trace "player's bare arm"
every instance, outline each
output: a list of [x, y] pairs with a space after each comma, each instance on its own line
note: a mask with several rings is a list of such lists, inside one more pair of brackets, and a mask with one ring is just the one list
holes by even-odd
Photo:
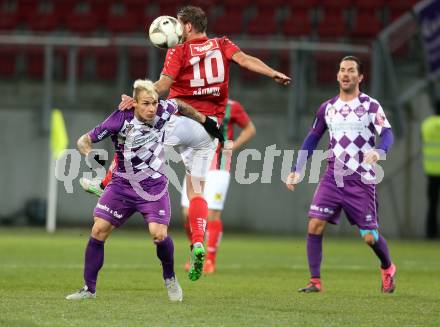
[[300, 173], [296, 172], [291, 172], [288, 176], [286, 180], [286, 186], [290, 191], [294, 191], [296, 186], [297, 185], [300, 178]]
[[159, 80], [154, 83], [155, 88], [159, 95], [159, 96], [163, 98], [167, 96], [172, 85], [174, 81], [172, 77], [168, 75], [164, 74], [162, 74]]
[[252, 138], [256, 135], [256, 129], [254, 124], [253, 124], [250, 120], [247, 125], [244, 127], [239, 135], [234, 141], [233, 145], [232, 150], [235, 151], [245, 144]]
[[92, 142], [90, 136], [87, 134], [83, 134], [77, 141], [77, 147], [81, 154], [86, 155], [88, 155], [92, 149]]
[[178, 110], [181, 114], [190, 118], [202, 124], [205, 123], [206, 119], [207, 119], [205, 115], [202, 114], [193, 107], [185, 102], [179, 99], [175, 99], [178, 105]]
[[242, 51], [239, 51], [232, 56], [232, 60], [242, 67], [257, 73], [267, 76], [271, 78], [276, 82], [283, 85], [287, 85], [291, 82], [291, 78], [282, 73], [275, 70], [270, 67], [261, 60], [257, 58], [247, 54]]

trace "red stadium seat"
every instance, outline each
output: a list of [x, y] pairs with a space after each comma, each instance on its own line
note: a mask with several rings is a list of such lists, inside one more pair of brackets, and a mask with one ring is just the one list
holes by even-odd
[[336, 77], [338, 69], [338, 64], [343, 55], [340, 54], [324, 52], [319, 52], [315, 54], [316, 70], [316, 80], [318, 84], [323, 84], [327, 85], [332, 84], [336, 84]]
[[28, 17], [32, 15], [38, 11], [38, 1], [32, 0], [17, 0], [18, 11], [20, 19], [26, 20]]
[[98, 48], [93, 51], [96, 62], [95, 63], [96, 75], [98, 79], [107, 80], [114, 80], [116, 77], [118, 69], [118, 52], [116, 47], [112, 47], [110, 48]]
[[382, 27], [382, 23], [373, 12], [368, 11], [358, 14], [354, 27], [352, 31], [352, 36], [358, 38], [372, 38], [376, 37], [379, 32], [381, 31]]
[[148, 74], [148, 48], [144, 47], [135, 47], [129, 49], [128, 55], [129, 61], [128, 59], [129, 65], [129, 77], [133, 80], [140, 78], [145, 78], [149, 77]]
[[235, 0], [224, 0], [221, 2], [224, 8], [225, 14], [230, 14], [235, 11], [238, 10], [242, 11], [243, 10], [246, 8], [247, 8], [253, 4], [253, 0], [243, 0], [239, 1]]
[[294, 36], [292, 37], [310, 35], [312, 32], [312, 26], [310, 18], [307, 12], [301, 11], [294, 11], [287, 19], [283, 24], [282, 27], [283, 34], [286, 36]]
[[350, 8], [352, 4], [352, 0], [336, 0], [338, 1], [332, 0], [319, 0], [320, 5], [326, 10], [329, 9], [348, 9]]
[[18, 50], [14, 47], [9, 47], [1, 46], [0, 49], [0, 78], [10, 78], [14, 76], [16, 72], [16, 63], [18, 54]]
[[253, 35], [261, 35], [259, 36], [267, 35], [271, 35], [276, 34], [277, 30], [277, 25], [275, 19], [275, 12], [266, 11], [260, 13], [255, 17], [248, 22], [248, 34]]
[[176, 17], [177, 11], [179, 9], [180, 5], [178, 4], [165, 4], [161, 2], [158, 16], [165, 15]]
[[229, 35], [239, 34], [243, 33], [243, 15], [241, 11], [236, 11], [224, 14], [223, 16], [219, 17], [216, 21], [212, 23], [212, 30], [216, 35], [220, 36], [224, 35], [231, 36]]
[[54, 9], [53, 9], [58, 15], [64, 19], [74, 11], [76, 1], [74, 0], [65, 0], [61, 1], [57, 0], [54, 0], [53, 5], [54, 5]]
[[349, 30], [348, 25], [341, 11], [331, 11], [327, 12], [323, 20], [318, 25], [317, 30], [320, 37], [327, 38], [336, 38], [348, 35]]
[[131, 12], [127, 12], [122, 14], [111, 14], [107, 17], [105, 26], [108, 31], [115, 34], [120, 33], [131, 33], [141, 29], [142, 25], [139, 20], [138, 16]]
[[388, 23], [390, 23], [394, 21], [406, 13], [408, 11], [405, 9], [392, 9], [394, 10], [390, 10], [388, 19]]
[[72, 13], [68, 15], [65, 21], [66, 28], [71, 32], [79, 34], [89, 34], [97, 30], [99, 26], [99, 21], [97, 16], [90, 12], [85, 13]]
[[379, 9], [383, 9], [383, 8], [385, 5], [385, 0], [353, 0], [353, 3], [357, 8], [358, 13], [361, 10], [367, 9], [367, 10], [371, 9], [372, 10]]
[[388, 6], [391, 9], [389, 10], [401, 11], [405, 11], [411, 9], [416, 3], [420, 1], [421, 0], [387, 0]]
[[258, 8], [269, 8], [273, 9], [279, 6], [282, 6], [289, 2], [288, 0], [254, 0], [254, 4], [256, 4]]
[[42, 79], [44, 75], [44, 65], [45, 59], [44, 48], [40, 47], [35, 47], [31, 46], [26, 49], [26, 72], [29, 77], [37, 79]]
[[310, 9], [316, 8], [318, 4], [318, 0], [297, 0], [293, 1], [289, 1], [285, 2], [290, 6], [290, 8], [294, 10], [297, 9], [309, 10]]
[[35, 31], [48, 32], [56, 30], [59, 26], [61, 18], [57, 12], [50, 12], [42, 13], [44, 12], [39, 12], [34, 15], [28, 17], [27, 25], [31, 30]]
[[20, 22], [20, 18], [19, 17], [18, 12], [14, 11], [12, 12], [8, 12], [0, 11], [0, 31], [11, 30], [12, 30], [18, 27]]

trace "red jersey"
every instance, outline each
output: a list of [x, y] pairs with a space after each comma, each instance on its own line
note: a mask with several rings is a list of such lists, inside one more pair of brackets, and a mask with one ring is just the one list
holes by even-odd
[[242, 129], [248, 124], [250, 120], [248, 115], [245, 111], [243, 107], [239, 102], [228, 99], [227, 104], [223, 121], [223, 132], [225, 140], [234, 140], [234, 124], [238, 125]]
[[[223, 133], [225, 140], [234, 140], [234, 125], [238, 125], [242, 129], [246, 127], [250, 120], [249, 116], [245, 111], [243, 107], [239, 102], [229, 99], [227, 102], [224, 119], [223, 120]], [[213, 159], [211, 166], [211, 170], [221, 169], [230, 171], [230, 158], [224, 158], [222, 155], [222, 148], [220, 143], [216, 150], [216, 154]]]
[[170, 90], [169, 98], [179, 98], [191, 105], [203, 114], [210, 116], [216, 116], [221, 119], [224, 116], [225, 108], [228, 98], [228, 88], [230, 64], [233, 55], [241, 50], [226, 37], [218, 38], [212, 38], [202, 37], [177, 45], [173, 48], [168, 49], [163, 69], [162, 74], [170, 76], [174, 81]]

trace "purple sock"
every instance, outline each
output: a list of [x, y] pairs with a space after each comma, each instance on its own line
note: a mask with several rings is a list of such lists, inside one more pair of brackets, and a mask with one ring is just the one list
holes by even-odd
[[317, 235], [309, 233], [307, 237], [307, 253], [309, 268], [311, 274], [311, 278], [320, 278], [320, 269], [322, 258], [322, 243], [323, 235]]
[[84, 276], [85, 284], [87, 285], [89, 292], [96, 293], [96, 284], [98, 273], [103, 265], [104, 259], [104, 242], [96, 239], [92, 237], [90, 237], [85, 253]]
[[390, 267], [391, 265], [391, 259], [388, 248], [387, 243], [385, 239], [382, 235], [379, 235], [379, 238], [371, 247], [381, 262], [381, 267], [382, 269], [386, 269]]
[[156, 246], [156, 250], [157, 256], [160, 260], [163, 268], [163, 279], [167, 279], [171, 278], [175, 276], [174, 269], [174, 246], [173, 241], [169, 235], [165, 239], [159, 242], [155, 242]]

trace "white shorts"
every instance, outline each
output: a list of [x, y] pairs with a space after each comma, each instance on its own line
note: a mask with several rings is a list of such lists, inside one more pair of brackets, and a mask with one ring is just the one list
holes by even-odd
[[[205, 180], [217, 147], [218, 140], [209, 135], [201, 124], [189, 118], [182, 116], [173, 115], [170, 120], [166, 125], [164, 142], [165, 146], [172, 146], [180, 153], [186, 169], [187, 174]], [[214, 116], [209, 118], [217, 120]]]
[[[204, 197], [207, 202], [209, 209], [216, 210], [223, 210], [224, 205], [229, 185], [230, 179], [230, 173], [225, 170], [210, 170], [208, 173], [204, 191]], [[187, 196], [186, 187], [186, 179], [184, 179], [181, 196], [181, 203], [182, 207], [189, 208], [189, 201]]]

